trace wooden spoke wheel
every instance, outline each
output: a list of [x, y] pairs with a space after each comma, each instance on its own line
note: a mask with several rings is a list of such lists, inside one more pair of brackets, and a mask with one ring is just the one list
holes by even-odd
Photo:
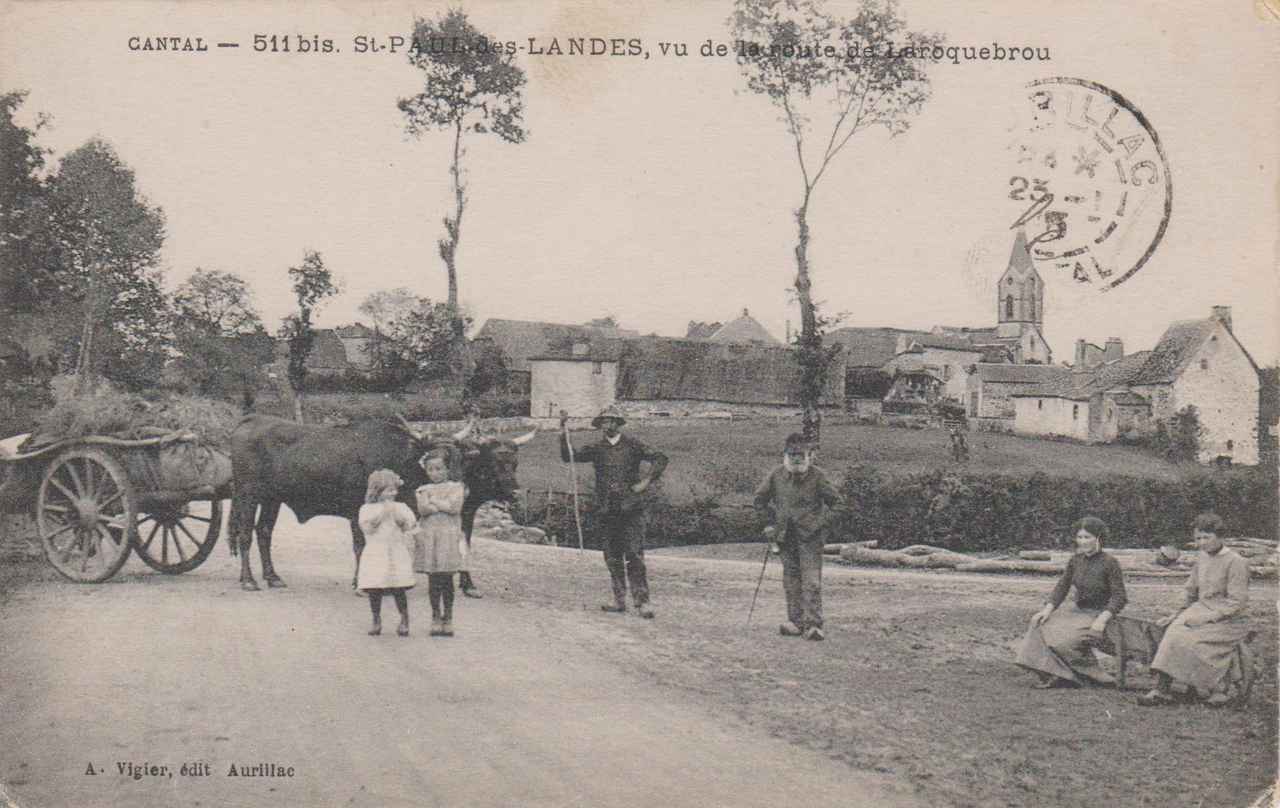
[[198, 500], [151, 508], [145, 507], [138, 520], [134, 543], [136, 553], [149, 566], [158, 571], [169, 574], [177, 574], [193, 570], [206, 560], [217, 541], [222, 519], [222, 500]]
[[64, 576], [76, 582], [102, 582], [113, 576], [127, 560], [130, 548], [130, 537], [135, 532], [136, 500], [122, 465], [104, 451], [94, 448], [75, 448], [61, 452], [47, 466], [39, 489], [36, 515], [38, 528], [47, 559]]

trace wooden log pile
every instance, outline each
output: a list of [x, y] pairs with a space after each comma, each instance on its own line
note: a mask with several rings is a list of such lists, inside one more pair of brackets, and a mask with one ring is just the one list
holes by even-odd
[[[897, 550], [880, 550], [875, 540], [824, 545], [824, 554], [838, 556], [844, 563], [888, 567], [917, 568], [947, 568], [962, 572], [987, 573], [1061, 575], [1072, 553], [1064, 551], [1022, 551], [1016, 555], [984, 558], [930, 545], [915, 545]], [[1196, 552], [1180, 552], [1175, 559], [1170, 559], [1159, 550], [1145, 549], [1111, 549], [1106, 551], [1116, 557], [1126, 575], [1153, 578], [1185, 578], [1195, 560]], [[1230, 538], [1223, 543], [1248, 559], [1252, 578], [1277, 579], [1277, 545], [1266, 540], [1249, 538]]]

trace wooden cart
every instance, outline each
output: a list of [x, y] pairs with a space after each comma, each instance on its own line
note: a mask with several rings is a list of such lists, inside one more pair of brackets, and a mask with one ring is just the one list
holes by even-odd
[[147, 565], [163, 573], [176, 574], [195, 569], [211, 554], [221, 528], [223, 500], [230, 495], [230, 463], [227, 455], [199, 444], [192, 433], [174, 432], [133, 440], [107, 436], [88, 436], [58, 440], [24, 450], [25, 435], [0, 442], [0, 511], [33, 515], [47, 559], [63, 576], [78, 583], [107, 581], [123, 566], [132, 548]]

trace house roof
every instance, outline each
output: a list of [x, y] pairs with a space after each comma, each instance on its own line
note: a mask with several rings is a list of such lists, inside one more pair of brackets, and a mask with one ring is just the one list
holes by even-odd
[[925, 348], [961, 351], [980, 353], [978, 346], [968, 339], [955, 336], [926, 333], [921, 333], [917, 335], [911, 335], [907, 337], [908, 344], [916, 343]]
[[847, 369], [845, 376], [845, 393], [848, 398], [866, 398], [883, 399], [885, 395], [892, 386], [892, 376], [881, 369], [862, 367], [853, 367]]
[[1060, 366], [1035, 364], [977, 363], [974, 371], [983, 382], [1038, 385], [1055, 381], [1061, 377], [1070, 375], [1070, 369]]
[[[1176, 321], [1166, 329], [1146, 365], [1133, 383], [1138, 384], [1171, 383], [1191, 361], [1202, 344], [1217, 331], [1221, 323], [1215, 318]], [[1223, 326], [1224, 330], [1242, 351], [1257, 372], [1257, 364], [1231, 330]]]
[[[745, 404], [778, 404], [797, 405], [800, 369], [793, 350], [783, 346], [748, 343], [729, 343], [656, 337], [643, 337], [622, 342], [617, 395], [624, 399], [680, 399], [718, 401]], [[820, 403], [830, 405], [843, 403], [846, 365], [839, 353], [830, 369]]]
[[[352, 367], [348, 360], [345, 348], [334, 329], [316, 329], [314, 342], [305, 362], [306, 367], [311, 370], [344, 370]], [[285, 338], [276, 339], [275, 354], [276, 359], [287, 359], [289, 352], [289, 341]]]
[[782, 344], [744, 309], [741, 315], [737, 318], [724, 324], [707, 338], [717, 342], [742, 343], [755, 342], [776, 345]]
[[1151, 357], [1152, 351], [1142, 351], [1081, 371], [1069, 371], [1060, 377], [1037, 387], [1013, 393], [1014, 397], [1053, 397], [1079, 401], [1088, 400], [1094, 395], [1114, 388], [1133, 383]]
[[848, 367], [868, 367], [879, 368], [895, 356], [899, 337], [904, 334], [916, 335], [925, 333], [892, 328], [846, 327], [834, 330], [826, 335], [825, 339], [838, 343], [843, 346], [845, 361]]
[[527, 362], [548, 361], [575, 361], [616, 362], [620, 360], [624, 346], [624, 340], [596, 335], [574, 335], [567, 337], [561, 336], [552, 340], [547, 351], [536, 356], [528, 357]]
[[339, 338], [348, 339], [369, 339], [375, 337], [375, 333], [372, 329], [357, 321], [356, 323], [349, 325], [337, 327], [334, 330]]
[[490, 318], [477, 333], [476, 338], [489, 338], [506, 356], [509, 371], [529, 372], [528, 358], [535, 356], [546, 356], [550, 352], [554, 353], [576, 340], [589, 342], [593, 338], [613, 338], [622, 339], [638, 337], [638, 332], [631, 330], [598, 326], [575, 325]]
[[690, 321], [687, 327], [686, 336], [687, 339], [705, 339], [709, 338], [721, 328], [722, 324], [718, 322], [706, 323], [699, 321]]

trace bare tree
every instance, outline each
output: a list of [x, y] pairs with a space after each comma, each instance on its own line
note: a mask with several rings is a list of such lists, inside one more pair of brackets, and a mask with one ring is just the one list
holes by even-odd
[[[892, 56], [905, 48], [932, 49], [942, 38], [908, 30], [894, 0], [864, 0], [857, 16], [846, 20], [827, 12], [823, 0], [737, 0], [728, 23], [740, 45], [737, 60], [750, 91], [764, 96], [782, 113], [781, 119], [792, 139], [802, 182], [800, 202], [794, 213], [798, 230], [794, 287], [800, 309], [801, 329], [797, 339], [797, 356], [802, 368], [800, 394], [806, 436], [816, 441], [820, 433], [819, 403], [834, 352], [823, 347], [822, 334], [828, 322], [821, 316], [812, 294], [808, 217], [815, 191], [830, 165], [856, 134], [881, 126], [892, 136], [904, 133], [932, 92], [923, 59]], [[805, 54], [816, 45], [834, 47], [834, 56]]]
[[[458, 300], [457, 258], [462, 222], [467, 200], [467, 189], [462, 162], [467, 150], [463, 147], [463, 133], [493, 134], [510, 143], [524, 142], [522, 89], [526, 82], [525, 72], [516, 64], [514, 55], [496, 47], [479, 47], [487, 41], [470, 23], [465, 13], [455, 8], [436, 20], [415, 19], [409, 62], [425, 74], [425, 89], [415, 96], [399, 99], [398, 106], [405, 118], [407, 132], [415, 136], [438, 129], [453, 132], [451, 171], [454, 211], [443, 219], [445, 234], [438, 242], [438, 251], [447, 271], [448, 289], [447, 304], [453, 314], [452, 341], [456, 374], [465, 382], [465, 324]], [[441, 47], [441, 43], [461, 43], [464, 48]]]

